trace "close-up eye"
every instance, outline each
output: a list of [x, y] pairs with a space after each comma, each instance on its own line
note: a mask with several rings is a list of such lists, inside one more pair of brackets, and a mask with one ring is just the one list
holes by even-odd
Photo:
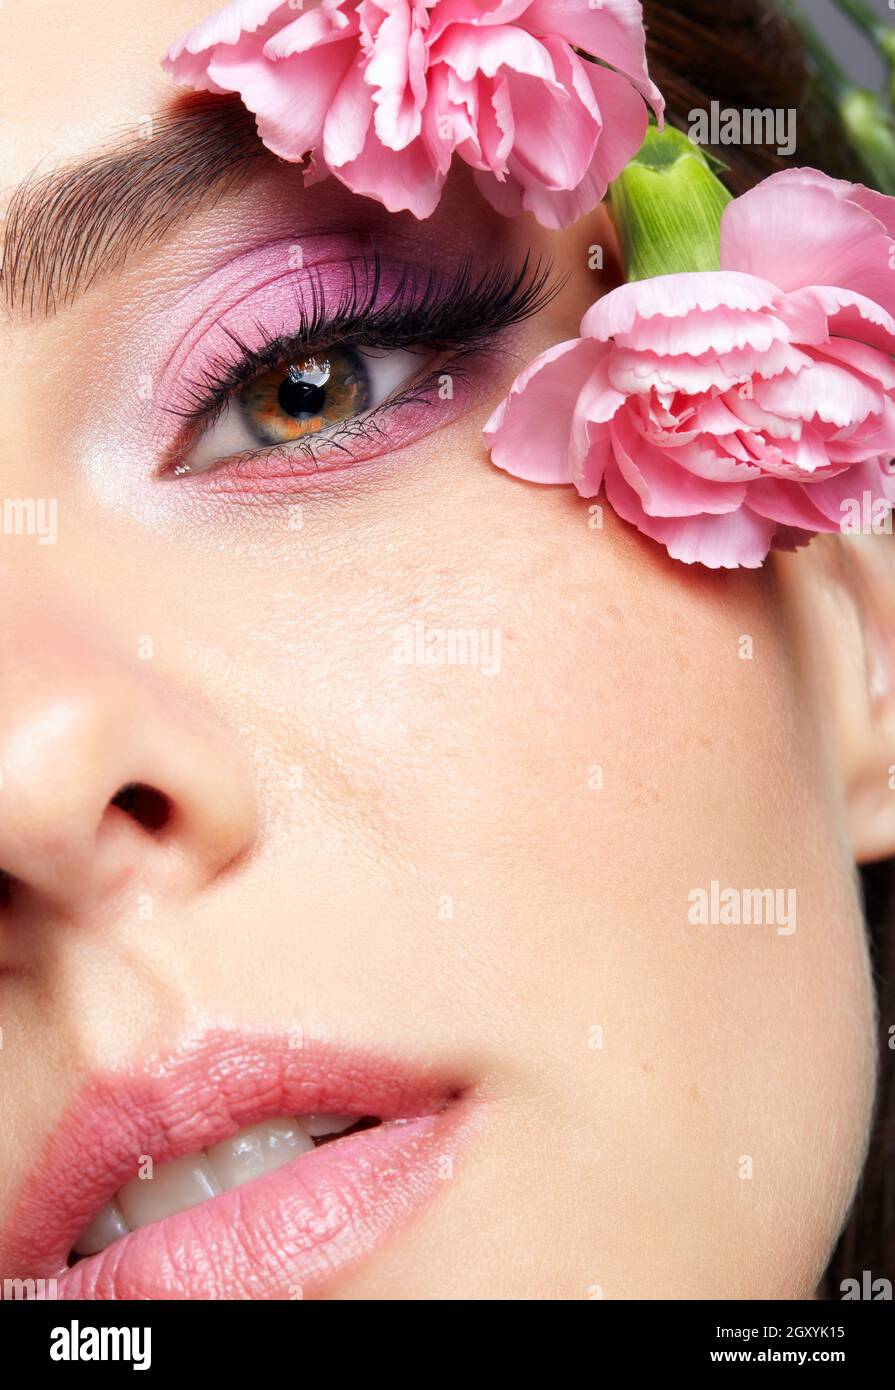
[[177, 432], [160, 474], [173, 481], [213, 472], [238, 474], [239, 484], [341, 470], [426, 437], [468, 409], [504, 371], [509, 330], [530, 320], [554, 298], [562, 284], [547, 257], [501, 258], [482, 268], [470, 257], [436, 268], [395, 263], [377, 254], [315, 264], [309, 251], [308, 264], [265, 281], [266, 256], [250, 272], [262, 284], [234, 302], [176, 356], [161, 396]]
[[193, 446], [179, 461], [176, 473], [203, 473], [223, 460], [278, 445], [281, 458], [292, 444], [307, 446], [295, 451], [297, 464], [300, 456], [318, 462], [327, 443], [336, 447], [342, 429], [360, 426], [369, 413], [384, 405], [402, 389], [418, 379], [436, 354], [433, 349], [377, 349], [346, 346], [334, 346], [288, 356], [231, 393], [204, 429]]

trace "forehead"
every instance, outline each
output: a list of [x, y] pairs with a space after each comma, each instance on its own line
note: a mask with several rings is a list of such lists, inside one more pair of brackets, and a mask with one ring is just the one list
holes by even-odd
[[45, 170], [89, 151], [163, 107], [173, 90], [170, 78], [160, 68], [160, 58], [171, 42], [215, 7], [215, 0], [83, 0], [64, 4], [56, 0], [6, 0], [0, 4], [0, 162], [3, 202], [7, 202], [12, 187], [36, 169]]

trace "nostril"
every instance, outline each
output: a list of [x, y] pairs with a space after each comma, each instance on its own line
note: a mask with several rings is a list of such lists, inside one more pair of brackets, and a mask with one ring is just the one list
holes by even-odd
[[14, 880], [12, 876], [5, 871], [0, 870], [0, 911], [7, 909], [11, 905], [12, 889]]
[[112, 800], [111, 804], [124, 811], [129, 817], [146, 830], [153, 833], [160, 831], [169, 821], [172, 811], [171, 803], [164, 794], [149, 786], [139, 783], [131, 783], [122, 787]]

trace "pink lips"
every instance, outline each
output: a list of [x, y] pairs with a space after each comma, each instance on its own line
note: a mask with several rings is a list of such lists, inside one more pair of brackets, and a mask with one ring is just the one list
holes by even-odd
[[[454, 1104], [460, 1088], [431, 1072], [410, 1073], [392, 1061], [354, 1054], [310, 1040], [226, 1031], [201, 1036], [164, 1059], [154, 1059], [141, 1068], [99, 1077], [76, 1102], [52, 1137], [0, 1238], [0, 1278], [58, 1278], [57, 1293], [61, 1299], [280, 1299], [313, 1297], [405, 1222], [440, 1186], [445, 1164], [459, 1148], [464, 1106]], [[319, 1148], [251, 1183], [134, 1232], [68, 1269], [67, 1258], [76, 1238], [149, 1154], [156, 1164], [217, 1144], [249, 1125], [280, 1116], [311, 1113], [378, 1115], [384, 1123]]]

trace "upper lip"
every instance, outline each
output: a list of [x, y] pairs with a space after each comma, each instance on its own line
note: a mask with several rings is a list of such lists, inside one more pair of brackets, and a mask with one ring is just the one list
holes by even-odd
[[148, 1155], [157, 1164], [219, 1144], [247, 1126], [280, 1116], [329, 1113], [376, 1116], [383, 1120], [420, 1116], [441, 1110], [464, 1089], [458, 1081], [425, 1066], [413, 1070], [392, 1058], [294, 1034], [221, 1029], [188, 1038], [171, 1052], [155, 1055], [138, 1066], [92, 1077], [51, 1135], [0, 1234], [0, 1275], [37, 1278], [57, 1277], [65, 1268], [75, 1240]]

